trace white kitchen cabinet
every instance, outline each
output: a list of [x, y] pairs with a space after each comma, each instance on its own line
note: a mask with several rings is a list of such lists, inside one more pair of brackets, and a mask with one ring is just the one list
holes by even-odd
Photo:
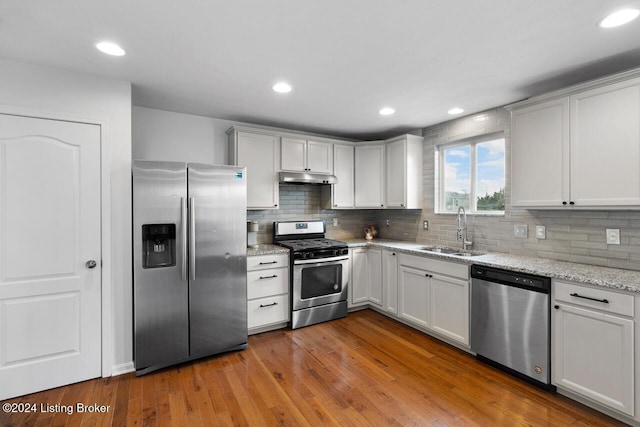
[[247, 318], [249, 334], [261, 332], [272, 329], [284, 327], [289, 320], [289, 256], [285, 254], [251, 256], [247, 258]]
[[382, 250], [373, 248], [357, 248], [351, 250], [352, 268], [351, 293], [351, 306], [373, 303], [382, 307]]
[[585, 84], [517, 104], [512, 106], [511, 167], [512, 178], [511, 201], [513, 207], [544, 208], [562, 207], [585, 208], [613, 207], [618, 208], [640, 207], [640, 78], [626, 78], [618, 76], [593, 83]]
[[334, 161], [333, 159], [334, 173], [337, 179], [337, 183], [331, 186], [332, 195], [331, 209], [354, 208], [354, 146], [350, 145], [334, 144], [333, 151]]
[[409, 322], [433, 332], [451, 341], [468, 347], [469, 343], [469, 267], [463, 264], [404, 254], [400, 254], [398, 272], [398, 315]]
[[279, 180], [278, 175], [280, 156], [280, 138], [273, 135], [238, 131], [232, 128], [227, 132], [229, 139], [229, 164], [246, 166], [247, 182], [247, 209], [277, 209], [279, 201]]
[[417, 209], [422, 209], [423, 193], [422, 189], [423, 175], [423, 155], [422, 150], [423, 138], [415, 135], [405, 135], [386, 141], [386, 208]]
[[333, 169], [333, 165], [332, 144], [328, 142], [322, 142], [296, 138], [282, 137], [281, 144], [281, 169], [292, 171], [303, 171], [325, 174], [331, 174]]
[[431, 284], [428, 273], [423, 270], [404, 265], [399, 265], [399, 271], [398, 314], [400, 318], [404, 319], [413, 324], [426, 328], [430, 328], [430, 310], [429, 297]]
[[463, 279], [437, 274], [432, 274], [431, 281], [431, 294], [430, 303], [431, 325], [432, 330], [455, 341], [469, 346], [469, 281]]
[[558, 388], [563, 388], [625, 414], [634, 416], [634, 299], [633, 295], [597, 288], [593, 288], [555, 280], [553, 284], [554, 306], [552, 310], [553, 340], [552, 352], [553, 382]]
[[382, 250], [382, 273], [383, 301], [382, 305], [384, 310], [389, 313], [397, 315], [398, 313], [398, 257], [397, 252], [389, 250]]
[[355, 208], [384, 208], [385, 192], [385, 182], [384, 178], [385, 162], [385, 145], [381, 144], [372, 145], [356, 146], [355, 149]]

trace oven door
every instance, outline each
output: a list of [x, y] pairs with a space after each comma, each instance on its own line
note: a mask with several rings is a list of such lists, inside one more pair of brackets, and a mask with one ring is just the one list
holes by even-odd
[[348, 256], [341, 256], [317, 260], [296, 260], [294, 263], [293, 282], [292, 309], [297, 310], [347, 300], [349, 271]]

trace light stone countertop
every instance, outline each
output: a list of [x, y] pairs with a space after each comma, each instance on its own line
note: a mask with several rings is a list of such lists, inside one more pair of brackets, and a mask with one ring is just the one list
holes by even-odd
[[541, 258], [529, 257], [500, 253], [489, 253], [482, 255], [470, 257], [433, 253], [418, 249], [426, 245], [413, 242], [397, 241], [382, 239], [376, 239], [369, 241], [362, 239], [346, 240], [350, 248], [369, 246], [391, 249], [404, 253], [452, 261], [470, 265], [474, 264], [504, 269], [582, 283], [627, 291], [640, 293], [640, 271], [628, 270], [567, 262]]
[[247, 247], [247, 256], [271, 255], [278, 254], [284, 254], [289, 255], [289, 249], [278, 245], [270, 244], [260, 244], [257, 248], [253, 248]]

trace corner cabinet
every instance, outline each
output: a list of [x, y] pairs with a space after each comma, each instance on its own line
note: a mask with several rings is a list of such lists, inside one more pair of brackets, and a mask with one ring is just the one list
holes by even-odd
[[640, 208], [640, 78], [637, 71], [633, 73], [624, 73], [604, 79], [572, 87], [510, 106], [512, 111], [511, 160], [512, 183], [511, 196], [512, 207], [535, 208]]
[[331, 195], [331, 203], [330, 208], [337, 209], [354, 208], [354, 146], [350, 145], [334, 144], [333, 149], [333, 159], [334, 173], [338, 182], [330, 187]]
[[558, 388], [562, 388], [624, 414], [634, 416], [635, 395], [634, 350], [634, 295], [585, 286], [556, 280], [553, 284], [554, 302], [552, 311], [553, 339], [552, 354], [553, 382]]
[[400, 254], [398, 272], [398, 316], [408, 322], [465, 347], [469, 346], [469, 268], [466, 264], [462, 264], [404, 254]]
[[368, 248], [356, 248], [351, 250], [352, 269], [351, 292], [350, 306], [356, 306], [366, 304], [374, 304], [381, 307], [383, 298], [382, 291], [382, 252], [380, 249]]
[[423, 138], [415, 135], [406, 135], [386, 141], [386, 207], [404, 209], [422, 209], [423, 199]]
[[381, 144], [375, 145], [357, 145], [355, 148], [355, 160], [354, 164], [355, 170], [355, 208], [385, 208], [385, 145]]
[[247, 209], [277, 209], [279, 201], [279, 180], [278, 175], [280, 159], [280, 137], [272, 135], [239, 131], [232, 128], [227, 132], [229, 143], [229, 164], [234, 165], [245, 166], [247, 175]]

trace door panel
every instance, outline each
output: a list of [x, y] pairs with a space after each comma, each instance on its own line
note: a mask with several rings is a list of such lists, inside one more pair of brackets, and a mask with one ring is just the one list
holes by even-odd
[[[0, 253], [0, 385], [0, 400], [96, 377], [101, 374], [100, 157], [100, 126], [0, 114]], [[97, 267], [90, 269], [84, 265], [89, 260], [96, 260]]]
[[192, 246], [196, 252], [189, 255], [195, 260], [194, 270], [190, 274], [189, 312], [190, 322], [190, 357], [221, 351], [247, 342], [246, 234], [246, 189], [245, 168], [233, 166], [228, 167], [204, 165], [190, 163], [188, 168], [189, 180], [188, 195], [193, 208], [192, 217], [196, 220], [191, 225], [191, 236], [195, 236], [195, 241]]

